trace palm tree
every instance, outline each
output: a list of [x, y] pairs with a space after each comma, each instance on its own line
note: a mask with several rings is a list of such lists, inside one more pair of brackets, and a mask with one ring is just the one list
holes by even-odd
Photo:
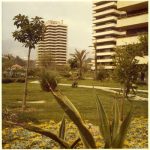
[[87, 54], [86, 50], [83, 50], [79, 51], [76, 49], [75, 48], [75, 53], [70, 55], [73, 56], [77, 61], [79, 65], [78, 68], [79, 66], [79, 78], [82, 79], [82, 76], [83, 64], [86, 58]]

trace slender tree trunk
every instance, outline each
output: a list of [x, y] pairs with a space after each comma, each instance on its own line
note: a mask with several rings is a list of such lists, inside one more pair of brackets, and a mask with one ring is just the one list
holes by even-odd
[[121, 121], [123, 121], [124, 111], [124, 107], [125, 95], [125, 86], [124, 84], [123, 91], [123, 96], [121, 100], [121, 111], [120, 118], [121, 116]]
[[80, 65], [80, 79], [82, 79], [82, 65]]
[[27, 87], [28, 77], [28, 73], [30, 58], [31, 48], [29, 48], [28, 54], [28, 58], [26, 72], [25, 77], [25, 81], [24, 94], [22, 104], [22, 110], [24, 111], [26, 109], [26, 105], [27, 91]]
[[82, 71], [80, 66], [80, 74], [79, 72], [80, 76], [80, 79], [82, 79]]

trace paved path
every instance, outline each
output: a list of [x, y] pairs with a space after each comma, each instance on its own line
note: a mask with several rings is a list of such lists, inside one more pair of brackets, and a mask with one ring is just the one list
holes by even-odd
[[[107, 92], [116, 93], [117, 95], [118, 92], [114, 90], [120, 90], [120, 88], [105, 87], [101, 86], [94, 86], [95, 89], [99, 89]], [[133, 99], [133, 100], [140, 101], [147, 101], [148, 99], [149, 98], [145, 98], [140, 96], [134, 96]], [[93, 88], [93, 86], [85, 85], [78, 85], [78, 87], [87, 88]], [[148, 90], [136, 90], [140, 92], [148, 93]], [[60, 83], [59, 85], [66, 86], [71, 86], [71, 84], [64, 84]], [[29, 82], [32, 83], [39, 83], [39, 81], [31, 81], [33, 82]], [[129, 96], [133, 96], [133, 95], [130, 94]]]

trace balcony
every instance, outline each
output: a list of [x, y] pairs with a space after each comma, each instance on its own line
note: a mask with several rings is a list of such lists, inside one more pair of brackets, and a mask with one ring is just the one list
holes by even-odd
[[37, 49], [42, 50], [49, 50], [57, 48], [55, 47], [51, 47], [53, 46], [49, 47], [51, 46], [47, 47], [41, 47]]
[[115, 54], [115, 52], [100, 52], [96, 54], [98, 55], [96, 56], [111, 56]]
[[49, 32], [54, 32], [57, 31], [53, 28], [46, 28], [46, 31]]
[[39, 45], [43, 45], [54, 44], [52, 45], [57, 44], [66, 44], [68, 42], [64, 41], [58, 41], [58, 39], [51, 38], [50, 40], [50, 37], [48, 41], [41, 41], [37, 44]]
[[97, 62], [101, 63], [102, 62], [113, 62], [113, 59], [97, 59]]
[[98, 13], [94, 13], [93, 16], [94, 17], [100, 17], [101, 16], [102, 17], [106, 15], [114, 14], [118, 14], [117, 15], [121, 13], [117, 10], [115, 9], [109, 9], [111, 10], [106, 10]]
[[109, 30], [107, 31], [96, 33], [92, 36], [96, 37], [101, 36], [114, 35], [121, 35], [123, 33], [113, 30]]
[[58, 31], [61, 32], [67, 32], [67, 29], [62, 29], [56, 28], [57, 33]]
[[44, 41], [54, 41], [56, 38], [56, 36], [51, 37], [53, 36], [44, 38]]
[[148, 3], [148, 1], [147, 0], [141, 1], [143, 0], [139, 1], [118, 1], [117, 3], [117, 7], [119, 10], [123, 10], [127, 11], [134, 10], [141, 8], [141, 9], [145, 7]]
[[51, 47], [55, 48], [55, 45], [53, 44], [46, 44], [42, 45], [39, 45], [38, 48], [42, 48]]
[[58, 46], [54, 48], [58, 49], [62, 49], [65, 50], [66, 48], [66, 46]]
[[104, 4], [98, 6], [94, 6], [93, 9], [94, 11], [98, 10], [102, 10], [108, 8], [114, 7], [115, 6], [116, 8], [117, 4], [115, 2], [112, 2]]
[[109, 42], [116, 41], [116, 38], [112, 37], [110, 38], [105, 38], [96, 40], [96, 44], [97, 43]]
[[133, 36], [131, 37], [117, 38], [117, 44], [116, 45], [118, 46], [130, 44], [134, 43], [138, 43], [139, 42], [138, 37], [139, 36]]
[[56, 55], [63, 56], [63, 55], [66, 56], [66, 51], [62, 52], [60, 51], [56, 51]]
[[105, 45], [101, 46], [97, 46], [96, 49], [98, 50], [102, 49], [106, 49], [115, 48], [115, 45]]
[[107, 22], [110, 21], [115, 20], [113, 21], [117, 21], [117, 17], [113, 16], [108, 16], [110, 17], [106, 17], [101, 19], [97, 19], [93, 21], [94, 24]]
[[104, 66], [104, 69], [114, 69], [114, 66]]
[[128, 17], [126, 18], [121, 19], [117, 21], [117, 27], [119, 28], [123, 28], [127, 29], [133, 27], [131, 28], [138, 27], [142, 27], [144, 25], [148, 24], [148, 14], [140, 14], [142, 15]]
[[110, 23], [108, 24], [96, 26], [93, 27], [93, 30], [97, 30], [109, 28], [116, 27], [116, 24], [114, 23]]
[[45, 36], [50, 35], [57, 35], [57, 33], [55, 32], [47, 32], [43, 35]]

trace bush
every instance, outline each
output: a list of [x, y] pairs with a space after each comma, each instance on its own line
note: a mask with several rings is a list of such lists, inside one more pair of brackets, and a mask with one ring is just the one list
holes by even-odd
[[49, 84], [50, 86], [52, 89], [52, 90], [56, 90], [58, 80], [57, 76], [58, 76], [56, 72], [52, 71], [50, 71], [42, 70], [39, 77], [40, 77], [40, 83], [42, 90], [46, 91], [47, 92], [48, 92], [50, 91]]
[[11, 83], [15, 82], [15, 79], [13, 78], [3, 78], [2, 81], [2, 83]]
[[95, 79], [103, 81], [104, 80], [109, 77], [108, 73], [105, 69], [101, 68], [103, 69], [99, 69], [97, 74], [97, 78]]
[[64, 71], [59, 73], [61, 74], [60, 75], [64, 77], [69, 78], [71, 77], [71, 75], [69, 71]]
[[25, 82], [25, 78], [3, 78], [2, 81], [2, 83], [14, 83], [12, 82], [24, 83]]
[[24, 83], [25, 82], [25, 78], [17, 78], [15, 82]]
[[75, 79], [75, 81], [73, 81], [72, 86], [73, 88], [77, 88], [78, 87], [78, 83]]
[[139, 85], [145, 85], [148, 84], [144, 81], [137, 81], [136, 84]]

